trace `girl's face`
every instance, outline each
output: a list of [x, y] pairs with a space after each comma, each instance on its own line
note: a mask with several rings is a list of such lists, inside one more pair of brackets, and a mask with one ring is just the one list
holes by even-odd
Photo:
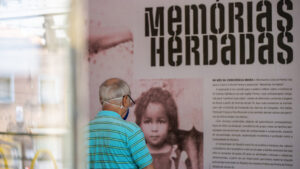
[[148, 144], [155, 147], [159, 147], [163, 146], [166, 141], [168, 133], [169, 127], [169, 121], [165, 111], [165, 109], [162, 104], [158, 103], [149, 103], [141, 120], [141, 127], [143, 131]]

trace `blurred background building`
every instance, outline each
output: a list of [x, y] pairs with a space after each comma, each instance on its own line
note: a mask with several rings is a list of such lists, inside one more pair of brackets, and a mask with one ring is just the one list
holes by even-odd
[[[81, 12], [76, 9], [76, 2], [69, 0], [0, 0], [0, 169], [27, 169], [31, 168], [40, 169], [56, 168], [63, 169], [71, 169], [80, 168], [80, 165], [85, 165], [78, 158], [77, 153], [81, 154], [84, 148], [84, 144], [77, 139], [82, 132], [78, 130], [78, 125], [76, 120], [78, 109], [75, 105], [81, 105], [76, 103], [76, 98], [78, 91], [75, 92], [76, 80], [76, 75], [79, 71], [76, 65], [79, 59], [80, 51], [76, 46], [83, 42], [79, 42], [75, 39], [84, 39], [84, 37], [78, 38], [79, 37], [72, 38], [72, 34], [81, 35], [75, 25], [79, 22], [80, 18], [76, 18], [76, 22], [72, 22], [72, 17], [76, 17]], [[72, 24], [76, 27], [69, 30]], [[74, 10], [74, 15], [70, 15], [72, 10]]]

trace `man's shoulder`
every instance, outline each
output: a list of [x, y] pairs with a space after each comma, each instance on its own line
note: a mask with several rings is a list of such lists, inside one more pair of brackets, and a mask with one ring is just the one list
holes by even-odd
[[142, 130], [140, 128], [136, 123], [128, 121], [124, 121], [124, 124], [130, 128], [130, 129], [134, 131], [137, 131]]
[[98, 128], [98, 126], [102, 124], [107, 126], [108, 125], [116, 130], [121, 130], [124, 132], [135, 133], [141, 131], [141, 129], [136, 123], [128, 121], [126, 121], [122, 119], [114, 117], [103, 116], [100, 118], [96, 118], [90, 121], [87, 127], [90, 128]]
[[[109, 122], [105, 121], [104, 123], [109, 123], [118, 128], [118, 130], [122, 130], [122, 131], [126, 130], [126, 131], [131, 133], [135, 133], [141, 130], [141, 129], [136, 123], [128, 121], [126, 121], [122, 119], [119, 119], [115, 118], [110, 120], [113, 120]], [[122, 128], [119, 128], [120, 127]]]
[[135, 135], [143, 132], [142, 131], [141, 129], [136, 123], [127, 121], [124, 120], [123, 123], [124, 128], [123, 126], [122, 129], [120, 127], [120, 131], [121, 129], [122, 131], [127, 133], [130, 138], [132, 135]]

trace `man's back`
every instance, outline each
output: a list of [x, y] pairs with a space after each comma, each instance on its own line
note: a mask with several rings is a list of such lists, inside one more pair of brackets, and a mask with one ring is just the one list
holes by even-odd
[[88, 150], [88, 157], [89, 167], [94, 169], [99, 168], [143, 168], [147, 166], [152, 163], [152, 158], [145, 144], [144, 135], [141, 130], [136, 124], [124, 121], [118, 113], [111, 111], [100, 111], [94, 120], [89, 123]]

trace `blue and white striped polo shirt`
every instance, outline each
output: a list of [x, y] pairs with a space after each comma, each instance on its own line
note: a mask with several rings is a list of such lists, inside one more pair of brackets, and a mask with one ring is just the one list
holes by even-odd
[[152, 158], [146, 145], [143, 133], [139, 126], [134, 123], [123, 120], [119, 114], [115, 112], [111, 111], [100, 111], [94, 120], [89, 123], [88, 146], [88, 163], [90, 169], [102, 169], [125, 168], [123, 169], [143, 168], [147, 166], [152, 163]]

